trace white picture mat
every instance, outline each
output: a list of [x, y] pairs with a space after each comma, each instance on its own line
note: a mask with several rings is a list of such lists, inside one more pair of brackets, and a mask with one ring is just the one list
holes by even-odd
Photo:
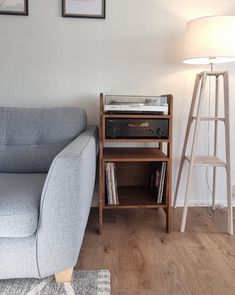
[[24, 12], [25, 8], [25, 1], [23, 0], [0, 0], [0, 11], [9, 11]]
[[65, 5], [66, 13], [70, 14], [89, 15], [102, 15], [102, 9], [103, 1], [101, 0], [67, 0]]

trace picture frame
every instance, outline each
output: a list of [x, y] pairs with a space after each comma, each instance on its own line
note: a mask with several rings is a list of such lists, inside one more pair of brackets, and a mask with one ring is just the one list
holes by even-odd
[[0, 14], [11, 15], [28, 15], [28, 0], [0, 0]]
[[62, 0], [62, 16], [65, 17], [87, 18], [101, 19], [105, 19], [106, 7], [105, 8], [106, 2], [105, 4], [106, 0]]

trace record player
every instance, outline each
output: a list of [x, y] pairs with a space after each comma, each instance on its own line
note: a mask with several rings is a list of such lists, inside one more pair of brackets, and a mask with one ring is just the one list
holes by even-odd
[[140, 96], [118, 95], [106, 95], [105, 97], [104, 112], [119, 113], [131, 113], [164, 114], [168, 114], [168, 106], [167, 97], [163, 96]]

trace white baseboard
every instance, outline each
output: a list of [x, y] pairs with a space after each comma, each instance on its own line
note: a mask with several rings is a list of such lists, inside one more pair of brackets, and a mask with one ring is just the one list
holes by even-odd
[[[189, 208], [190, 207], [204, 207], [211, 206], [211, 202], [205, 202], [205, 200], [190, 200]], [[227, 207], [227, 201], [223, 199], [217, 199], [216, 201], [216, 205], [218, 205], [218, 207]], [[184, 200], [182, 199], [178, 199], [176, 208], [177, 207], [183, 207], [184, 205]], [[235, 207], [235, 199], [233, 195], [233, 207]]]
[[[211, 206], [211, 202], [209, 200], [208, 202], [204, 200], [200, 200], [196, 199], [198, 200], [190, 200], [190, 202], [189, 206], [192, 207], [206, 207]], [[217, 198], [216, 203], [218, 206], [219, 207], [227, 207], [227, 203], [225, 199], [218, 199]], [[95, 193], [92, 202], [92, 207], [98, 207], [98, 195], [96, 194]], [[177, 202], [177, 207], [183, 207], [184, 205], [184, 199], [180, 198], [179, 198]], [[233, 207], [235, 207], [235, 195], [233, 195]]]

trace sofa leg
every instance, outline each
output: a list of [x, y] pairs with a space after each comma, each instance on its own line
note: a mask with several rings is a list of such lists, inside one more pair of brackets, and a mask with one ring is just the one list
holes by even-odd
[[69, 283], [71, 281], [73, 270], [73, 268], [68, 268], [70, 269], [67, 269], [61, 272], [56, 273], [55, 275], [55, 279], [57, 283]]

